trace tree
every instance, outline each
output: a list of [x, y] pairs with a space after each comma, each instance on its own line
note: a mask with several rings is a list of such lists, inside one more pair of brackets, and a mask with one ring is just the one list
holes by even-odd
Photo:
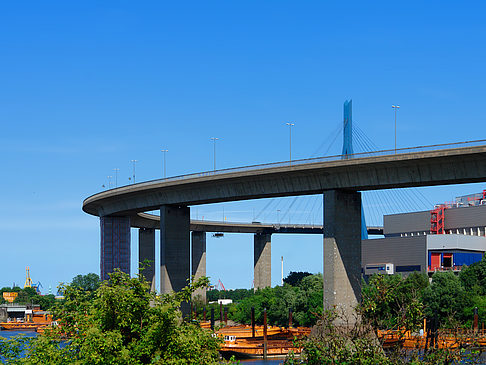
[[441, 325], [446, 326], [456, 326], [455, 322], [463, 319], [463, 309], [471, 306], [471, 298], [467, 296], [466, 292], [459, 278], [451, 271], [445, 272], [436, 272], [432, 277], [432, 282], [430, 286], [425, 289], [423, 296], [424, 303], [426, 307], [426, 314], [428, 318], [436, 317]]
[[422, 296], [425, 289], [428, 285], [428, 279], [425, 274], [414, 273], [404, 279], [399, 275], [373, 275], [370, 279], [368, 284], [364, 283], [362, 287], [362, 302], [359, 308], [365, 319], [374, 327], [380, 329], [395, 329], [399, 327], [404, 327], [411, 330], [417, 329], [421, 324], [424, 316], [423, 307]]
[[255, 321], [259, 324], [263, 324], [263, 311], [267, 308], [267, 316], [269, 324], [284, 326], [288, 326], [289, 316], [289, 309], [293, 310], [293, 324], [299, 326], [311, 326], [316, 323], [322, 312], [323, 300], [323, 282], [321, 274], [306, 276], [299, 281], [299, 285], [295, 286], [287, 284], [273, 288], [266, 288], [257, 290], [254, 294], [245, 298], [238, 303], [235, 310], [230, 312], [230, 318], [238, 322], [249, 324], [251, 320], [251, 307], [255, 308]]
[[292, 286], [298, 286], [303, 279], [308, 276], [311, 276], [312, 274], [308, 272], [293, 272], [291, 271], [287, 277], [283, 279], [284, 283], [286, 283]]
[[474, 263], [467, 267], [462, 269], [460, 273], [459, 278], [466, 291], [480, 295], [486, 295], [486, 259], [484, 256], [481, 261]]
[[[150, 292], [149, 284], [140, 274], [135, 279], [117, 269], [96, 291], [95, 296], [76, 285], [66, 285], [62, 287], [65, 299], [54, 311], [60, 326], [28, 341], [27, 356], [23, 359], [14, 351], [8, 350], [13, 348], [11, 344], [0, 341], [0, 355], [8, 358], [11, 363], [22, 364], [157, 364], [217, 364], [219, 357], [218, 351], [220, 340], [212, 337], [209, 332], [194, 324], [182, 321], [180, 310], [181, 302], [189, 300], [193, 291], [197, 288], [207, 286], [209, 282], [207, 278], [201, 278], [179, 292], [158, 296]], [[21, 339], [16, 348], [26, 343]], [[68, 336], [69, 342], [62, 342]]]
[[93, 291], [97, 290], [100, 286], [100, 279], [98, 275], [94, 273], [89, 273], [85, 275], [77, 275], [77, 276], [73, 278], [71, 285], [76, 286], [86, 291]]

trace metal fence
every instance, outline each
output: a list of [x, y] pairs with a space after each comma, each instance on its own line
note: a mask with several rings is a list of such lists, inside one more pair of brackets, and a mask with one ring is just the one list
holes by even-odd
[[167, 182], [208, 176], [212, 176], [229, 173], [249, 171], [267, 168], [272, 168], [294, 166], [298, 166], [307, 164], [336, 161], [344, 159], [350, 159], [394, 155], [430, 151], [471, 147], [486, 146], [486, 139], [469, 141], [442, 144], [438, 144], [423, 146], [411, 147], [396, 149], [391, 149], [376, 151], [363, 152], [345, 155], [337, 155], [320, 157], [285, 161], [253, 165], [215, 170], [188, 174], [152, 180], [136, 184], [134, 185], [142, 186], [145, 184], [151, 184], [155, 182]]

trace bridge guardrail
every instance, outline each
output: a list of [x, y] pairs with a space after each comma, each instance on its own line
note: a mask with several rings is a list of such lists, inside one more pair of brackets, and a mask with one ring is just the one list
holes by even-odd
[[244, 166], [187, 174], [152, 180], [135, 184], [141, 186], [153, 183], [157, 181], [164, 182], [176, 181], [186, 179], [223, 174], [233, 172], [239, 172], [255, 170], [265, 168], [277, 167], [296, 166], [310, 163], [329, 162], [343, 159], [343, 155], [348, 159], [390, 155], [437, 150], [478, 146], [486, 145], [486, 139], [478, 140], [421, 146], [376, 151], [361, 152], [352, 154], [327, 156], [311, 158], [277, 162]]

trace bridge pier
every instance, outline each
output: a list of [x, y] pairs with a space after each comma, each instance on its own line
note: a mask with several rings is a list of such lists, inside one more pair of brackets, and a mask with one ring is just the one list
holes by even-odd
[[[144, 269], [140, 272], [150, 284], [151, 291], [155, 291], [155, 229], [151, 228], [139, 228], [139, 264], [144, 265]], [[149, 260], [151, 263], [144, 264], [144, 260]]]
[[[203, 276], [206, 276], [206, 232], [200, 231], [191, 231], [192, 245], [191, 253], [192, 257], [192, 274], [195, 280]], [[206, 288], [196, 290], [193, 294], [193, 299], [201, 300], [205, 305], [206, 301]]]
[[100, 266], [100, 274], [101, 280], [105, 280], [109, 278], [108, 274], [114, 271], [115, 267], [130, 275], [130, 243], [131, 239], [130, 232], [130, 217], [104, 216], [100, 218], [101, 245]]
[[[361, 299], [361, 192], [340, 190], [331, 190], [324, 192], [324, 219], [323, 268], [324, 310], [335, 308], [339, 314], [343, 314], [349, 324], [356, 322], [356, 315], [354, 309]], [[335, 323], [344, 324], [343, 320], [339, 319]]]
[[190, 209], [185, 206], [179, 206], [165, 205], [160, 207], [160, 247], [161, 269], [160, 276], [161, 293], [164, 294], [174, 291], [178, 292], [187, 285], [187, 281], [190, 275]]
[[271, 287], [271, 234], [267, 233], [256, 233], [254, 236], [254, 289], [256, 290], [262, 288]]

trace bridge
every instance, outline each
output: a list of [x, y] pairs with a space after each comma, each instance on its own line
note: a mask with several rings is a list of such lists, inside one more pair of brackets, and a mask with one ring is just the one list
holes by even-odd
[[[278, 233], [291, 234], [323, 234], [323, 225], [299, 224], [291, 224], [269, 223], [253, 222], [249, 223], [243, 222], [217, 221], [199, 220], [190, 219], [190, 231], [195, 231], [221, 233], [265, 233], [274, 234]], [[142, 213], [138, 213], [131, 218], [131, 227], [135, 228], [150, 229], [159, 229], [160, 225], [160, 216], [152, 214]], [[379, 226], [367, 226], [367, 232], [372, 235], [384, 235], [383, 227]]]
[[[486, 140], [428, 146], [309, 159], [199, 173], [140, 183], [95, 194], [84, 201], [83, 211], [101, 218], [101, 258], [102, 278], [116, 266], [129, 273], [130, 226], [140, 226], [139, 241], [141, 258], [153, 259], [155, 255], [154, 226], [146, 228], [139, 222], [150, 218], [142, 213], [160, 208], [161, 282], [161, 293], [181, 289], [185, 284], [190, 272], [197, 275], [205, 268], [205, 231], [193, 230], [192, 235], [192, 271], [189, 266], [191, 226], [197, 230], [198, 223], [190, 220], [190, 206], [205, 204], [253, 199], [314, 194], [323, 194], [324, 204], [324, 266], [324, 308], [340, 307], [348, 314], [360, 299], [361, 263], [361, 198], [360, 191], [479, 182], [486, 182]], [[255, 287], [266, 286], [263, 280], [269, 276], [268, 267], [262, 263], [269, 262], [270, 234], [264, 231], [255, 233]]]

